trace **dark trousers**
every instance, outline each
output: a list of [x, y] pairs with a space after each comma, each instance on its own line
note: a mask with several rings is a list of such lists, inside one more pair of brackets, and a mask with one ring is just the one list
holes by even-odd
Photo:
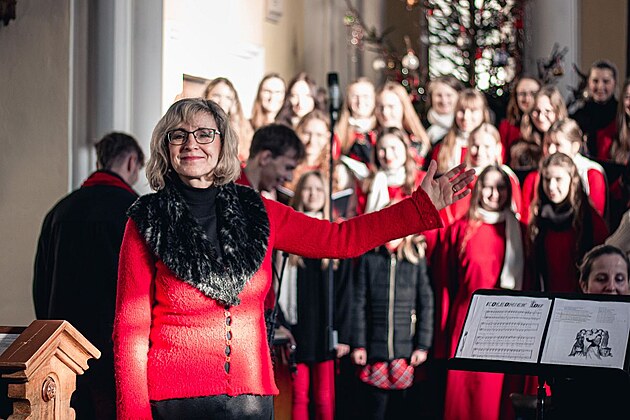
[[362, 418], [376, 420], [397, 419], [395, 420], [417, 418], [417, 413], [413, 413], [409, 404], [408, 397], [408, 390], [386, 390], [362, 383], [362, 390], [364, 397], [361, 404], [365, 410]]
[[225, 395], [212, 396], [195, 398], [174, 399], [151, 402], [153, 418], [157, 420], [200, 420], [204, 419], [211, 420], [271, 420], [273, 416], [273, 396], [242, 395], [233, 397]]

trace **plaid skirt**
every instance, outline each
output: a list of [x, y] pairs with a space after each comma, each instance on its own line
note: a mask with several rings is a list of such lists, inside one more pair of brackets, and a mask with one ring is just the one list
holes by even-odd
[[365, 383], [381, 389], [400, 390], [408, 388], [413, 384], [414, 376], [414, 367], [408, 364], [406, 359], [401, 358], [390, 361], [376, 362], [359, 368], [358, 373], [359, 379]]

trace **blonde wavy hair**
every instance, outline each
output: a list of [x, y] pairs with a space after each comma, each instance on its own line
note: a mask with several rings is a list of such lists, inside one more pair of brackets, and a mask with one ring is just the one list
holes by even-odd
[[[468, 88], [460, 92], [454, 111], [455, 116], [465, 108], [482, 109], [483, 115], [483, 119], [482, 123], [490, 123], [490, 115], [487, 102], [484, 94], [473, 88]], [[437, 157], [438, 171], [442, 173], [450, 169], [449, 166], [450, 157], [455, 149], [457, 136], [459, 129], [456, 122], [457, 117], [455, 117], [455, 121], [446, 135], [442, 143]]]
[[379, 107], [380, 97], [382, 93], [388, 91], [394, 93], [399, 99], [402, 105], [403, 111], [403, 117], [402, 126], [407, 133], [414, 136], [416, 141], [422, 144], [422, 152], [423, 156], [427, 155], [431, 147], [431, 143], [427, 133], [423, 126], [413, 105], [409, 95], [406, 90], [401, 84], [391, 81], [387, 81], [378, 91], [376, 97], [376, 108], [375, 113], [378, 119], [380, 112]]
[[228, 117], [217, 103], [212, 101], [199, 98], [186, 98], [173, 103], [153, 130], [150, 146], [150, 155], [147, 165], [146, 172], [150, 187], [157, 191], [165, 187], [168, 177], [168, 173], [173, 171], [170, 160], [169, 145], [167, 138], [167, 132], [178, 128], [184, 123], [190, 123], [197, 114], [206, 114], [214, 118], [217, 128], [220, 133], [214, 141], [221, 141], [221, 149], [216, 167], [213, 172], [213, 184], [219, 186], [235, 181], [240, 175], [240, 163], [238, 157], [238, 140], [232, 128]]

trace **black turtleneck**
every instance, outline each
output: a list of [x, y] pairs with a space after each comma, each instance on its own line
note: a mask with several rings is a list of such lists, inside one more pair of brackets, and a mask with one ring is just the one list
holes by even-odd
[[571, 117], [577, 122], [587, 139], [587, 155], [594, 156], [596, 152], [596, 139], [598, 131], [608, 126], [616, 117], [618, 102], [613, 95], [606, 103], [599, 103], [592, 100], [588, 100], [583, 107], [577, 110]]
[[203, 229], [212, 245], [220, 256], [222, 256], [221, 248], [218, 240], [217, 231], [216, 198], [219, 190], [213, 186], [206, 188], [195, 188], [185, 184], [177, 177], [173, 177], [175, 180], [174, 184], [188, 206], [192, 216], [199, 224]]

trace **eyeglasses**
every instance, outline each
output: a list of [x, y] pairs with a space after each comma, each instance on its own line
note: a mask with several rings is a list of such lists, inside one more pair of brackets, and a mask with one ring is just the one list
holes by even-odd
[[215, 135], [222, 135], [217, 129], [211, 128], [199, 128], [191, 132], [183, 129], [177, 129], [167, 132], [167, 138], [168, 142], [173, 145], [181, 145], [187, 142], [189, 135], [192, 134], [197, 142], [197, 143], [202, 144], [208, 144], [212, 143], [215, 139]]
[[531, 111], [532, 116], [536, 117], [543, 116], [547, 118], [549, 118], [556, 115], [554, 110], [541, 110], [537, 108], [536, 108]]
[[535, 97], [535, 96], [538, 91], [524, 91], [518, 92], [517, 90], [516, 95], [518, 98]]

